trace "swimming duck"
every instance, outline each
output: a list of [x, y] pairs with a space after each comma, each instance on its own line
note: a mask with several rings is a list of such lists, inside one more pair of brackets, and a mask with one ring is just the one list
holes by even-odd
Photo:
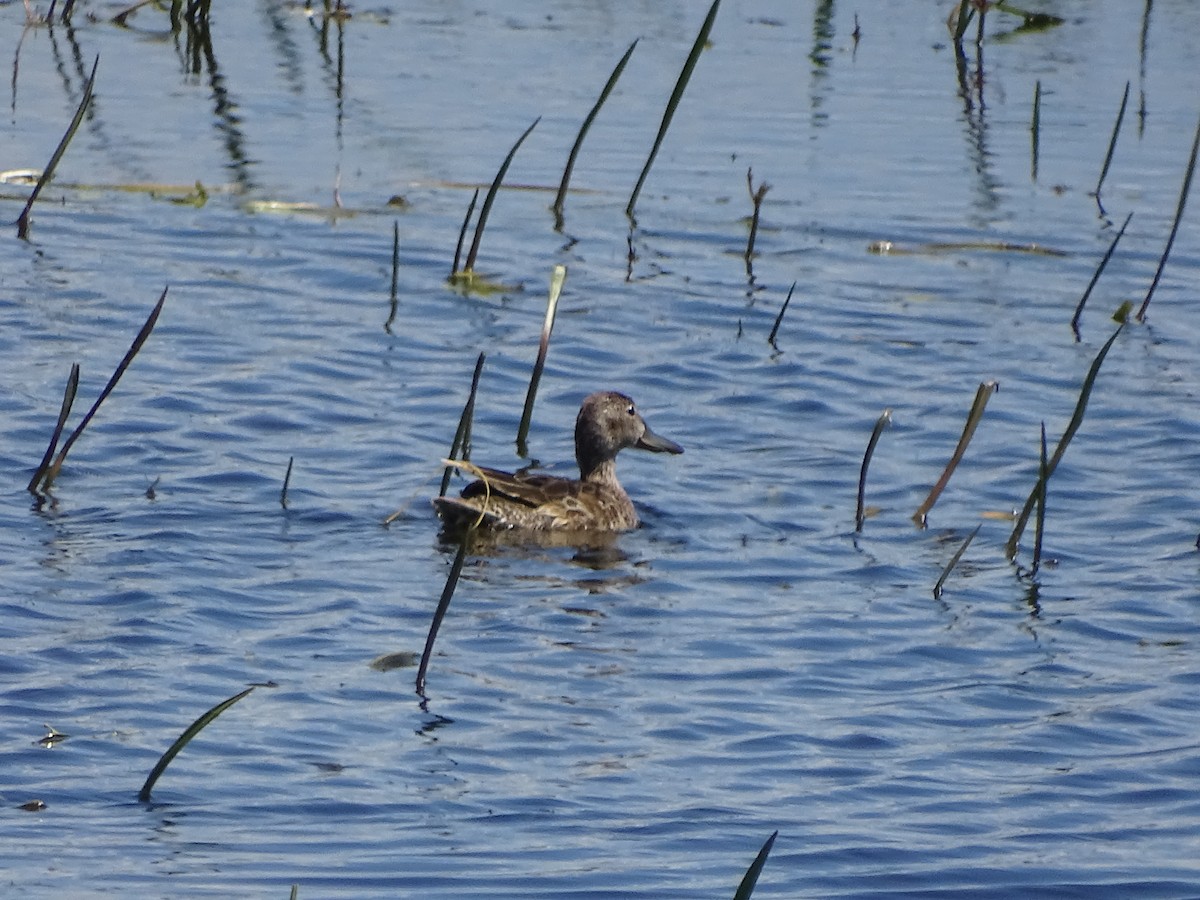
[[616, 476], [615, 457], [625, 447], [680, 455], [684, 448], [650, 430], [629, 397], [616, 391], [596, 392], [584, 398], [575, 425], [576, 458], [581, 473], [578, 480], [544, 474], [514, 473], [479, 467], [482, 478], [467, 485], [458, 498], [443, 496], [432, 501], [448, 530], [457, 530], [478, 522], [481, 529], [502, 530], [618, 532], [637, 528], [639, 521], [635, 508]]

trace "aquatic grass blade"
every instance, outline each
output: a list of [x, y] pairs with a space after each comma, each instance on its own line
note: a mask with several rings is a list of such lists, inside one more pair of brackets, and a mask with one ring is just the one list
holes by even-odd
[[99, 59], [97, 54], [90, 75], [85, 85], [81, 99], [72, 120], [27, 200], [25, 205], [16, 222], [18, 237], [22, 239], [28, 238], [32, 206], [43, 188], [50, 180], [93, 99], [93, 92]]
[[626, 51], [610, 75], [599, 96], [581, 126], [574, 143], [569, 153], [560, 184], [552, 207], [556, 220], [555, 228], [560, 231], [563, 226], [563, 207], [576, 160], [584, 139], [599, 111], [616, 85], [640, 39], [635, 39]]
[[286, 510], [288, 507], [288, 490], [293, 469], [294, 457], [290, 455], [280, 495], [280, 503], [282, 508]]
[[625, 212], [632, 219], [638, 197], [658, 152], [698, 60], [707, 42], [718, 11], [720, 0], [714, 0], [681, 71], [663, 114], [658, 131], [650, 152], [628, 202]]
[[[477, 357], [468, 397], [461, 414], [449, 455], [449, 459], [454, 459], [461, 448], [463, 452], [463, 459], [469, 459], [470, 451], [470, 435], [477, 390], [485, 357], [482, 351]], [[441, 484], [438, 496], [444, 496], [448, 488], [451, 475], [453, 471], [452, 467], [446, 466], [444, 470]]]
[[774, 349], [778, 350], [776, 342], [776, 337], [788, 307], [797, 283], [794, 281], [776, 318], [772, 329], [768, 337], [768, 341]]
[[64, 443], [53, 463], [47, 471], [41, 485], [42, 490], [48, 490], [59, 472], [70, 449], [83, 432], [103, 402], [113, 390], [119, 380], [151, 333], [160, 314], [169, 289], [165, 288], [145, 323], [99, 396], [74, 430]]
[[1136, 316], [1138, 323], [1144, 322], [1146, 311], [1156, 288], [1160, 280], [1177, 233], [1186, 204], [1197, 160], [1197, 154], [1200, 149], [1200, 121], [1198, 121], [1193, 143], [1185, 173], [1175, 216], [1166, 244], [1151, 284], [1144, 300]]
[[932, 591], [934, 598], [939, 600], [942, 595], [944, 584], [951, 572], [960, 560], [982, 527], [982, 522], [976, 527], [961, 544], [944, 568]]
[[451, 280], [459, 275], [460, 271], [459, 264], [467, 230], [479, 196], [479, 189], [477, 188], [474, 192], [461, 226], [452, 265]]
[[1107, 150], [1094, 192], [1097, 204], [1103, 214], [1103, 206], [1101, 202], [1101, 189], [1110, 167], [1126, 110], [1130, 92], [1131, 82], [1127, 80], [1124, 90], [1123, 96], [1110, 138]]
[[148, 776], [138, 795], [139, 802], [146, 803], [150, 801], [152, 788], [167, 767], [184, 747], [203, 729], [227, 709], [255, 690], [252, 686], [214, 706], [194, 721], [176, 740], [160, 758]]
[[864, 506], [866, 478], [870, 462], [883, 429], [892, 422], [892, 410], [889, 408], [884, 410], [877, 420], [867, 446], [861, 466], [858, 487], [856, 511], [856, 532], [861, 532], [865, 517], [865, 510]]
[[925, 500], [912, 515], [917, 525], [922, 528], [926, 527], [927, 514], [934, 505], [963, 457], [984, 412], [989, 399], [1000, 388], [997, 381], [988, 381], [980, 384], [957, 445], [941, 476]]
[[495, 177], [485, 197], [476, 226], [474, 238], [466, 259], [463, 271], [468, 273], [473, 272], [478, 251], [494, 199], [512, 161], [520, 146], [540, 121], [539, 116], [517, 140], [509, 151]]
[[1038, 172], [1040, 137], [1041, 82], [1039, 78], [1035, 83], [1035, 88], [1032, 113], [1031, 126], [1031, 179], [1036, 182], [1038, 177]]
[[747, 900], [751, 897], [760, 875], [778, 835], [778, 829], [769, 836], [762, 846], [755, 859], [745, 873], [734, 895], [734, 900]]
[[80, 374], [80, 367], [78, 363], [73, 363], [65, 388], [59, 415], [47, 449], [40, 463], [27, 486], [27, 490], [33, 493], [37, 493], [37, 486], [47, 471], [75, 399], [78, 387]]
[[1071, 324], [1077, 343], [1080, 339], [1079, 322], [1085, 305], [1094, 287], [1108, 263], [1133, 216], [1132, 210], [1126, 217], [1121, 227], [1106, 251], [1076, 307]]
[[752, 179], [752, 169], [748, 168], [747, 173], [747, 184], [752, 206], [752, 213], [747, 246], [744, 255], [747, 275], [753, 277], [753, 267], [754, 247], [759, 225], [762, 204], [766, 194], [770, 189], [770, 185], [765, 181], [760, 183], [759, 187], [755, 189]]
[[1035, 519], [1035, 540], [1030, 575], [1036, 575], [1039, 567], [1042, 554], [1046, 501], [1047, 494], [1048, 468], [1045, 423], [1042, 421], [1040, 434], [1039, 476], [1037, 486], [1037, 513]]
[[[1103, 346], [1095, 358], [1084, 381], [1071, 419], [1047, 465], [1045, 476], [1047, 480], [1053, 474], [1067, 447], [1082, 423], [1090, 395], [1101, 366], [1107, 354], [1124, 327], [1123, 322]], [[1018, 544], [1033, 508], [1037, 501], [1039, 488], [1036, 483], [1018, 516], [1017, 521], [1006, 545], [1006, 556], [1010, 561], [1015, 559]]]
[[467, 552], [473, 541], [476, 529], [475, 525], [470, 525], [461, 535], [458, 549], [430, 626], [416, 676], [415, 683], [415, 691], [420, 697], [425, 697], [426, 678], [434, 644], [442, 622], [447, 611], [461, 574]]
[[546, 313], [540, 340], [538, 352], [532, 372], [516, 440], [519, 456], [524, 457], [528, 454], [526, 442], [538, 387], [547, 356], [549, 343], [555, 320], [557, 307], [567, 272], [566, 266], [559, 264], [554, 267], [550, 286]]
[[[384, 325], [385, 331], [391, 334], [391, 327], [395, 320], [398, 308], [399, 243], [399, 230], [398, 221], [393, 221], [393, 236], [392, 253], [389, 315]], [[461, 234], [459, 248], [461, 250]]]

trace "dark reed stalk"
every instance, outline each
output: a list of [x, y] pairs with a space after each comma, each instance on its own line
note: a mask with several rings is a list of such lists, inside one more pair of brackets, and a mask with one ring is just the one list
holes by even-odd
[[194, 721], [176, 740], [161, 757], [148, 776], [138, 795], [138, 802], [149, 803], [153, 786], [177, 754], [203, 729], [227, 709], [245, 697], [254, 690], [252, 686], [214, 706]]
[[932, 591], [934, 599], [940, 599], [942, 595], [944, 584], [951, 572], [960, 560], [982, 527], [982, 522], [967, 536], [944, 568]]
[[516, 152], [524, 141], [540, 121], [539, 116], [525, 131], [514, 144], [505, 158], [492, 183], [485, 197], [484, 201], [476, 227], [474, 238], [464, 265], [464, 273], [472, 273], [483, 234], [495, 196]]
[[1081, 339], [1079, 323], [1084, 307], [1094, 287], [1109, 261], [1133, 216], [1131, 211], [1127, 216], [1096, 269], [1076, 308], [1071, 322], [1071, 326], [1077, 342]]
[[599, 96], [581, 126], [570, 152], [554, 202], [551, 208], [555, 215], [555, 229], [561, 231], [564, 223], [563, 210], [565, 199], [577, 157], [585, 137], [599, 111], [614, 88], [640, 39], [635, 39], [626, 51], [610, 75]]
[[1039, 78], [1035, 83], [1031, 128], [1031, 177], [1033, 181], [1037, 181], [1038, 173], [1040, 129], [1041, 82]]
[[159, 316], [169, 290], [165, 288], [145, 323], [99, 396], [80, 422], [64, 443], [53, 463], [46, 471], [40, 489], [47, 492], [57, 476], [70, 449], [89, 423], [102, 403], [115, 387], [117, 383], [151, 333]]
[[527, 438], [538, 387], [545, 363], [559, 299], [567, 273], [567, 268], [560, 264], [554, 268], [549, 291], [548, 302], [536, 360], [533, 368], [516, 440], [519, 455], [523, 458], [527, 456]]
[[1200, 149], [1200, 120], [1197, 127], [1182, 186], [1175, 216], [1168, 239], [1151, 284], [1136, 317], [1139, 323], [1144, 322], [1147, 308], [1160, 279], [1177, 233], [1186, 204], [1194, 171], [1196, 166], [1197, 154]]
[[1101, 199], [1101, 191], [1103, 183], [1109, 170], [1126, 110], [1130, 91], [1131, 83], [1127, 80], [1119, 110], [1113, 128], [1105, 157], [1094, 193], [1097, 205], [1103, 215], [1104, 209]]
[[47, 449], [40, 463], [27, 486], [27, 491], [37, 494], [37, 486], [47, 471], [68, 417], [77, 393], [80, 374], [80, 367], [78, 363], [73, 363], [65, 388], [59, 415]]
[[280, 500], [281, 507], [286, 510], [288, 506], [287, 494], [293, 469], [294, 457], [290, 455], [281, 491]]
[[752, 262], [754, 254], [754, 247], [760, 218], [761, 206], [766, 194], [770, 190], [770, 185], [764, 181], [755, 189], [752, 179], [752, 170], [748, 167], [747, 174], [747, 185], [753, 208], [747, 245], [744, 256], [748, 275], [752, 275]]
[[1035, 522], [1035, 540], [1030, 575], [1036, 575], [1041, 561], [1043, 542], [1048, 473], [1046, 433], [1044, 420], [1041, 424], [1040, 438], [1039, 475], [1037, 486], [1037, 502]]
[[466, 555], [473, 540], [476, 526], [471, 525], [462, 534], [458, 549], [430, 626], [416, 676], [415, 685], [415, 692], [424, 699], [425, 696], [426, 677], [435, 640], [460, 577]]
[[778, 834], [778, 829], [764, 842], [755, 859], [745, 873], [734, 895], [734, 900], [749, 900], [752, 894]]
[[956, 468], [961, 461], [986, 408], [989, 398], [1000, 388], [997, 381], [988, 381], [980, 384], [955, 451], [945, 467], [941, 476], [925, 500], [913, 514], [913, 519], [920, 528], [926, 528], [927, 514], [940, 496]]
[[861, 532], [865, 517], [864, 503], [866, 478], [870, 461], [883, 429], [891, 422], [893, 411], [889, 408], [884, 410], [876, 422], [865, 452], [860, 471], [858, 487], [856, 511], [856, 532]]
[[776, 318], [772, 329], [768, 337], [768, 342], [774, 349], [778, 350], [776, 339], [778, 331], [788, 307], [797, 283], [794, 281]]
[[461, 227], [452, 266], [451, 279], [454, 279], [460, 272], [459, 264], [461, 257], [461, 253], [465, 239], [465, 235], [479, 195], [479, 189], [475, 189]]
[[18, 238], [27, 239], [29, 234], [31, 209], [44, 186], [50, 181], [56, 168], [78, 128], [93, 98], [93, 92], [99, 59], [97, 54], [90, 75], [85, 85], [82, 96], [71, 122], [34, 187], [21, 213], [16, 221]]
[[[1072, 417], [1046, 467], [1046, 481], [1053, 474], [1067, 447], [1082, 423], [1091, 391], [1102, 364], [1107, 354], [1124, 327], [1123, 322], [1103, 346], [1095, 358], [1084, 380]], [[1033, 508], [1037, 501], [1039, 487], [1035, 484], [1022, 510], [1006, 545], [1006, 556], [1010, 561], [1015, 559], [1018, 544]]]
[[971, 19], [974, 13], [971, 0], [961, 0], [954, 21], [953, 38], [957, 53], [962, 55], [962, 40]]
[[632, 220], [638, 197], [652, 165], [655, 159], [697, 62], [707, 42], [718, 11], [720, 0], [714, 0], [681, 71], [663, 114], [657, 134], [648, 157], [630, 197], [625, 212]]
[[397, 314], [398, 302], [399, 241], [399, 234], [398, 221], [394, 221], [393, 228], [392, 263], [391, 271], [389, 316], [385, 323], [385, 330], [389, 332]]
[[[473, 374], [469, 394], [461, 414], [448, 458], [455, 459], [461, 447], [463, 453], [463, 460], [469, 459], [470, 453], [470, 435], [477, 390], [486, 354], [482, 352], [478, 355]], [[448, 488], [453, 467], [446, 466], [443, 475], [439, 492], [439, 496], [444, 496]]]

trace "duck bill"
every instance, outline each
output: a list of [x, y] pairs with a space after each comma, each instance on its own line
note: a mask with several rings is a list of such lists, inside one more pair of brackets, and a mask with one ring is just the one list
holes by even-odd
[[664, 452], [674, 454], [680, 454], [684, 452], [681, 446], [670, 440], [654, 433], [647, 427], [644, 433], [636, 444], [636, 448], [653, 452]]

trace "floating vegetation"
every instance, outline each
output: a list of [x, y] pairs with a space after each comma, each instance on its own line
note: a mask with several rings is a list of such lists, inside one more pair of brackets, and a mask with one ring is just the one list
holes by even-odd
[[877, 240], [868, 245], [866, 252], [877, 255], [911, 255], [926, 254], [931, 255], [970, 251], [1025, 253], [1036, 255], [1059, 257], [1066, 257], [1068, 252], [1034, 243], [1023, 244], [999, 241], [932, 242], [918, 245], [904, 246], [889, 240]]
[[889, 408], [884, 410], [877, 420], [868, 443], [861, 466], [858, 487], [855, 520], [856, 524], [855, 531], [861, 533], [866, 515], [864, 504], [866, 479], [870, 461], [883, 430], [892, 420], [892, 410]]
[[960, 438], [953, 454], [938, 481], [930, 491], [926, 499], [913, 514], [913, 519], [921, 529], [926, 527], [927, 514], [936, 502], [962, 458], [983, 414], [989, 399], [1000, 387], [997, 381], [988, 381], [980, 384]]
[[524, 457], [528, 455], [526, 442], [538, 387], [547, 356], [549, 343], [555, 320], [558, 302], [568, 269], [562, 265], [556, 265], [551, 280], [546, 313], [540, 339], [539, 348], [532, 372], [516, 440], [519, 456]]

